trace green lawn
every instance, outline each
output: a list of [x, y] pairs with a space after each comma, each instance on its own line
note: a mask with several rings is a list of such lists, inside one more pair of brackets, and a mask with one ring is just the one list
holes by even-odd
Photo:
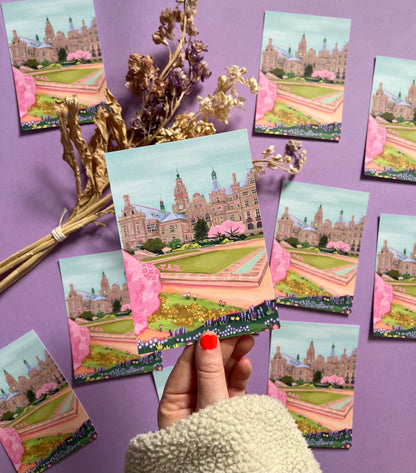
[[331, 296], [330, 293], [322, 289], [317, 285], [296, 273], [289, 270], [285, 279], [277, 282], [275, 287], [280, 291], [285, 293], [294, 294], [299, 298], [304, 297], [322, 295]]
[[392, 127], [388, 127], [388, 129], [392, 130], [396, 130], [399, 134], [401, 138], [405, 139], [412, 142], [416, 142], [416, 128], [410, 129], [412, 128], [407, 129], [397, 128]]
[[[113, 322], [99, 324], [89, 324], [87, 328], [91, 328], [93, 326], [97, 327], [102, 328], [103, 332], [105, 333], [124, 334], [129, 332], [134, 329], [133, 319], [129, 318], [131, 319], [126, 319]], [[100, 332], [95, 332], [98, 333]]]
[[[187, 273], [192, 273], [215, 274], [221, 271], [242, 258], [258, 249], [257, 247], [252, 247], [248, 248], [243, 248], [223, 249], [215, 250], [210, 252], [177, 259], [173, 263], [179, 266], [182, 272]], [[170, 271], [164, 271], [160, 269], [160, 264], [157, 264], [158, 269], [162, 272], [166, 272], [173, 273]]]
[[37, 77], [40, 76], [48, 77], [49, 81], [44, 82], [53, 82], [60, 83], [71, 84], [91, 74], [100, 70], [100, 68], [80, 68], [78, 69], [70, 69], [62, 70], [51, 72], [41, 72], [32, 76], [39, 80], [43, 80]]
[[[310, 391], [306, 392], [298, 391], [294, 393], [296, 393], [301, 401], [307, 402], [316, 405], [322, 405], [335, 400], [341, 399], [347, 396], [343, 393], [336, 393], [321, 391], [316, 391], [312, 392]], [[292, 391], [286, 391], [288, 394]]]
[[316, 267], [320, 269], [328, 269], [343, 266], [350, 264], [350, 262], [329, 256], [300, 253], [299, 254], [303, 258], [303, 262], [312, 266]]
[[294, 126], [300, 123], [305, 124], [309, 123], [313, 124], [317, 124], [318, 122], [310, 118], [306, 115], [301, 112], [294, 109], [295, 108], [290, 107], [283, 103], [276, 102], [273, 110], [264, 114], [265, 119], [273, 123], [283, 123], [287, 126]]
[[[164, 259], [169, 258], [173, 256], [179, 256], [183, 254], [200, 251], [201, 250], [197, 248], [195, 249], [181, 251], [177, 251], [165, 254], [165, 255], [158, 256], [146, 258], [140, 261], [148, 262], [151, 262]], [[175, 264], [174, 260], [170, 260], [166, 262], [166, 264], [171, 263], [171, 264]]]
[[19, 420], [24, 422], [28, 425], [32, 425], [49, 419], [63, 401], [70, 393], [66, 393], [56, 398], [49, 402], [45, 403], [35, 411], [24, 418]]
[[340, 92], [336, 89], [321, 86], [317, 86], [305, 84], [285, 84], [290, 88], [290, 92], [299, 96], [311, 99], [318, 97], [327, 95], [333, 93]]
[[393, 286], [403, 287], [405, 289], [406, 293], [412, 296], [415, 296], [416, 298], [416, 285], [402, 285], [401, 283], [399, 284], [393, 284]]
[[[167, 293], [160, 293], [166, 297], [166, 306], [169, 307], [173, 306], [174, 304], [185, 305], [191, 305], [196, 303], [200, 306], [207, 309], [214, 309], [214, 310], [219, 308], [218, 302], [214, 302], [210, 300], [206, 299], [198, 298], [195, 301], [192, 296], [188, 299], [184, 298], [183, 295], [178, 294], [174, 293], [169, 294]], [[242, 309], [230, 305], [220, 306], [229, 310], [229, 312], [238, 311], [242, 310]]]

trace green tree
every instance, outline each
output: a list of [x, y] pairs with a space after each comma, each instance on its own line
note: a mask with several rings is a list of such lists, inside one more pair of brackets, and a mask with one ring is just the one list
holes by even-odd
[[319, 238], [318, 247], [321, 248], [325, 248], [327, 245], [329, 241], [329, 239], [327, 235], [323, 235]]
[[1, 421], [5, 421], [12, 420], [14, 417], [13, 413], [11, 411], [7, 411], [3, 413], [1, 417]]
[[158, 254], [162, 254], [162, 249], [166, 246], [164, 242], [159, 238], [153, 238], [155, 239], [150, 238], [142, 245], [142, 249]]
[[24, 410], [23, 407], [18, 407], [15, 411], [15, 415], [17, 416], [21, 414], [23, 411]]
[[36, 401], [36, 396], [33, 390], [31, 389], [30, 389], [26, 392], [26, 396], [27, 398], [29, 403], [32, 404]]
[[288, 78], [292, 78], [296, 77], [296, 74], [293, 72], [289, 72], [287, 75]]
[[285, 74], [283, 69], [279, 68], [274, 68], [276, 69], [271, 70], [271, 73], [275, 75], [275, 76], [279, 78], [283, 78], [283, 77]]
[[286, 239], [286, 242], [290, 244], [292, 247], [296, 247], [301, 244], [300, 243], [298, 239], [299, 238], [294, 237], [290, 237]]
[[387, 272], [387, 274], [391, 277], [395, 279], [398, 279], [401, 275], [399, 271], [395, 269], [393, 269]]
[[319, 384], [321, 382], [322, 376], [323, 376], [321, 371], [319, 370], [318, 370], [314, 373], [313, 378], [313, 384]]
[[115, 299], [112, 305], [112, 312], [115, 314], [120, 312], [121, 308], [121, 304], [120, 300], [116, 299]]
[[167, 243], [167, 246], [173, 250], [180, 248], [183, 245], [181, 240], [177, 238], [175, 238], [175, 239]]
[[35, 69], [39, 64], [39, 62], [35, 59], [29, 59], [23, 64], [26, 66]]
[[201, 241], [205, 239], [208, 235], [209, 229], [208, 225], [205, 219], [203, 218], [198, 218], [198, 219], [193, 229], [195, 233], [194, 238], [197, 241]]
[[84, 311], [79, 317], [89, 321], [93, 320], [94, 316], [94, 314], [90, 311]]
[[313, 72], [313, 66], [310, 64], [308, 64], [305, 68], [304, 72], [304, 76], [305, 78], [310, 77], [311, 77], [311, 76]]
[[301, 245], [303, 248], [309, 248], [310, 246], [309, 242], [302, 242]]
[[65, 63], [67, 58], [67, 53], [65, 49], [66, 48], [60, 48], [58, 51], [58, 62], [61, 63]]
[[41, 65], [44, 67], [46, 67], [50, 65], [50, 61], [49, 60], [45, 60], [41, 62]]
[[413, 120], [412, 120], [415, 125], [416, 123], [416, 111], [415, 111], [413, 116]]
[[292, 376], [286, 375], [284, 376], [280, 379], [280, 380], [287, 385], [292, 385], [294, 382], [294, 380]]
[[386, 112], [381, 115], [382, 119], [383, 118], [387, 121], [391, 123], [394, 119], [395, 118], [393, 114], [394, 113], [388, 112]]

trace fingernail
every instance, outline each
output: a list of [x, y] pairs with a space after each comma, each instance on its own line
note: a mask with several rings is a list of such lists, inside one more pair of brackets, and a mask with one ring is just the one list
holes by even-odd
[[214, 333], [204, 333], [200, 339], [200, 344], [203, 350], [211, 350], [216, 348], [218, 343], [218, 338], [216, 334]]

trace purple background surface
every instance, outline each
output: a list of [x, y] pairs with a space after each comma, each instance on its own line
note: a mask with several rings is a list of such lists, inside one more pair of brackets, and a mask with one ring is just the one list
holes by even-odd
[[[201, 0], [197, 20], [201, 40], [210, 45], [206, 58], [214, 74], [205, 84], [201, 92], [208, 93], [215, 89], [215, 77], [231, 64], [244, 65], [256, 78], [259, 65], [264, 10], [268, 10], [351, 18], [352, 23], [345, 93], [343, 129], [340, 143], [303, 141], [309, 158], [297, 181], [342, 187], [371, 192], [358, 271], [353, 313], [347, 318], [336, 315], [285, 308], [280, 309], [281, 320], [298, 320], [360, 325], [352, 450], [314, 450], [324, 472], [355, 473], [414, 472], [414, 439], [416, 435], [414, 399], [416, 360], [416, 344], [410, 341], [378, 340], [370, 338], [373, 281], [376, 253], [378, 215], [382, 213], [415, 214], [415, 187], [411, 184], [363, 179], [361, 175], [374, 61], [376, 55], [416, 59], [414, 47], [414, 29], [416, 14], [413, 0], [403, 0], [393, 4], [388, 0], [332, 0], [294, 0], [289, 3], [278, 0]], [[20, 133], [15, 95], [4, 26], [0, 25], [1, 110], [0, 143], [0, 200], [2, 221], [0, 227], [0, 260], [49, 233], [57, 224], [64, 208], [72, 208], [75, 193], [72, 172], [62, 160], [59, 131], [55, 129], [32, 133]], [[70, 381], [72, 370], [64, 297], [57, 263], [58, 259], [118, 249], [119, 241], [114, 218], [106, 218], [107, 228], [93, 227], [72, 236], [35, 269], [0, 297], [0, 348], [33, 328]], [[157, 397], [150, 374], [75, 387], [76, 391], [100, 434], [97, 440], [53, 467], [55, 473], [81, 471], [112, 473], [122, 471], [124, 454], [129, 438], [156, 428]], [[123, 107], [126, 119], [134, 113], [137, 104], [123, 85], [128, 55], [135, 51], [160, 58], [163, 47], [156, 47], [149, 38], [157, 28], [159, 14], [163, 7], [174, 5], [173, 0], [94, 0], [108, 85]], [[281, 181], [287, 177], [276, 170], [268, 173], [259, 180], [259, 198], [263, 216], [266, 239], [270, 250], [273, 235]], [[252, 135], [255, 99], [245, 90], [241, 94], [247, 98], [247, 111], [234, 113], [228, 129], [248, 128], [252, 154], [256, 155], [272, 143], [282, 152], [287, 141], [277, 136]], [[251, 355], [254, 371], [249, 388], [250, 392], [265, 393], [268, 367], [269, 334], [260, 334]], [[0, 473], [12, 473], [14, 469], [4, 450], [0, 449]], [[177, 351], [164, 353], [166, 364], [174, 362]], [[84, 136], [93, 134], [94, 125], [84, 125]]]

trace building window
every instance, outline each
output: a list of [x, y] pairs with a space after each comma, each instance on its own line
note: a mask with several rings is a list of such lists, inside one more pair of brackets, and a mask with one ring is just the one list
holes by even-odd
[[134, 210], [131, 210], [131, 214], [134, 215]]
[[123, 230], [124, 236], [127, 236], [127, 228], [125, 227], [123, 227]]
[[259, 209], [256, 209], [256, 217], [260, 217], [260, 213]]
[[258, 199], [256, 198], [254, 198], [254, 205], [258, 205]]
[[234, 215], [233, 213], [230, 217], [230, 220], [234, 221]]
[[247, 218], [250, 218], [251, 216], [250, 211], [247, 211], [246, 214], [247, 214]]
[[174, 232], [174, 226], [172, 225], [170, 225], [170, 231], [171, 233]]
[[242, 194], [243, 196], [247, 196], [248, 195], [248, 191], [244, 191]]
[[252, 189], [251, 193], [254, 194], [256, 194], [256, 189]]
[[248, 202], [246, 199], [245, 204], [246, 207], [249, 206], [249, 200]]

